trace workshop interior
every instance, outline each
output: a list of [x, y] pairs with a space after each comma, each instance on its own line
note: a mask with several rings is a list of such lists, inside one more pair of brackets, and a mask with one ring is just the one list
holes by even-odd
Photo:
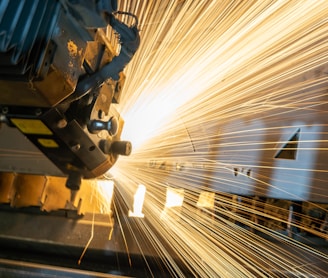
[[0, 277], [328, 277], [328, 1], [204, 1], [182, 0], [145, 1], [129, 0], [0, 0]]

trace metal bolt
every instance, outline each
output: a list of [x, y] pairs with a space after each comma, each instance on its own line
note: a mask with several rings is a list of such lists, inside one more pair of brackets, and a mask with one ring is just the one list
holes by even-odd
[[40, 116], [42, 114], [42, 110], [39, 108], [35, 110], [35, 114], [36, 116]]
[[57, 122], [57, 127], [61, 129], [66, 127], [67, 126], [67, 122], [66, 119], [62, 119]]
[[72, 146], [71, 147], [72, 151], [77, 152], [81, 147], [81, 145], [80, 144], [76, 144]]
[[7, 114], [9, 111], [8, 107], [4, 106], [6, 107], [2, 107], [2, 112], [3, 114]]

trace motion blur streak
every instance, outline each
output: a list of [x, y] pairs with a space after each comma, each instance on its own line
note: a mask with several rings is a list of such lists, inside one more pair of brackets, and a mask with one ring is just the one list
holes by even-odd
[[[183, 275], [154, 231], [161, 234], [193, 274], [204, 277], [283, 276], [286, 270], [299, 277], [313, 274], [328, 275], [324, 270], [306, 264], [296, 253], [301, 251], [316, 256], [318, 260], [328, 260], [327, 256], [290, 238], [277, 233], [255, 221], [251, 221], [252, 217], [265, 217], [282, 221], [279, 215], [270, 215], [256, 206], [242, 206], [231, 198], [221, 198], [216, 195], [214, 207], [197, 208], [198, 198], [203, 191], [216, 191], [208, 185], [218, 182], [233, 188], [243, 188], [243, 182], [219, 174], [231, 170], [229, 159], [237, 150], [240, 164], [248, 161], [250, 152], [263, 151], [272, 148], [272, 142], [262, 139], [266, 134], [273, 135], [289, 127], [288, 123], [283, 126], [264, 125], [245, 129], [244, 125], [255, 120], [274, 123], [276, 119], [296, 114], [306, 118], [314, 113], [322, 111], [327, 99], [327, 91], [320, 89], [328, 84], [328, 74], [303, 78], [305, 73], [324, 67], [327, 62], [328, 36], [328, 1], [196, 1], [192, 0], [178, 1], [120, 1], [120, 7], [138, 15], [141, 34], [141, 46], [126, 70], [126, 80], [123, 95], [121, 111], [125, 122], [123, 137], [133, 142], [133, 153], [128, 157], [122, 157], [111, 171], [119, 183], [118, 190], [122, 198], [130, 208], [138, 184], [144, 184], [147, 190], [142, 212], [148, 221], [140, 222], [140, 231], [153, 240], [159, 255], [167, 265], [172, 275]], [[182, 207], [166, 207], [166, 191], [168, 187], [184, 190]], [[253, 230], [272, 236], [295, 249], [292, 253], [278, 247], [273, 248], [271, 242], [260, 238]], [[264, 174], [255, 176], [244, 172], [241, 174], [271, 189], [275, 186]], [[254, 169], [274, 168], [279, 166], [265, 164], [260, 158], [250, 166]], [[318, 169], [290, 169], [292, 178], [302, 171], [318, 171], [327, 172], [326, 168]], [[315, 151], [322, 138], [313, 140], [314, 145], [307, 150]], [[218, 147], [226, 147], [226, 152], [217, 159]], [[227, 123], [232, 123], [232, 129], [221, 128]], [[327, 237], [325, 233], [312, 231], [321, 237]], [[233, 213], [237, 209], [243, 211], [243, 215]], [[245, 229], [236, 223], [246, 225], [252, 229]], [[315, 132], [321, 135], [322, 124]], [[156, 167], [152, 167], [150, 160], [155, 160]], [[297, 227], [301, 223], [293, 223]]]

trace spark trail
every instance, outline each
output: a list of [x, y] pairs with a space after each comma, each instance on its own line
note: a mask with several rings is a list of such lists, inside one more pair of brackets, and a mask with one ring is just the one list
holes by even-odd
[[[271, 192], [291, 200], [303, 198], [275, 184], [290, 183], [297, 187], [301, 175], [316, 183], [327, 184], [328, 175], [326, 165], [315, 164], [314, 168], [302, 162], [296, 167], [281, 163], [273, 164], [266, 158], [273, 156], [284, 142], [279, 136], [295, 126], [291, 123], [298, 122], [309, 136], [299, 142], [299, 150], [310, 153], [327, 152], [327, 97], [328, 1], [318, 1], [121, 1], [119, 9], [138, 14], [141, 36], [141, 46], [126, 70], [126, 80], [120, 109], [125, 121], [123, 138], [132, 141], [134, 148], [131, 157], [120, 158], [112, 173], [121, 185], [118, 189], [123, 200], [130, 204], [138, 184], [145, 184], [147, 191], [143, 209], [146, 220], [140, 228], [143, 233], [154, 241], [160, 257], [166, 262], [171, 275], [182, 276], [182, 272], [155, 234], [161, 234], [195, 276], [208, 277], [282, 276], [292, 273], [297, 276], [316, 274], [326, 276], [328, 272], [297, 257], [297, 252], [304, 252], [309, 256], [315, 256], [317, 260], [328, 261], [327, 255], [275, 232], [275, 227], [264, 226], [261, 220], [266, 219], [288, 226], [289, 207], [282, 208], [277, 214], [269, 213], [271, 204], [254, 198], [249, 202], [240, 202], [233, 197], [244, 191], [250, 196], [262, 196]], [[166, 198], [169, 189], [184, 201], [182, 206], [168, 206]], [[273, 237], [289, 248], [273, 247], [271, 242], [259, 237], [253, 230]], [[292, 226], [310, 230], [320, 237], [327, 237], [324, 231], [313, 230], [296, 221]], [[273, 174], [277, 170], [285, 171], [280, 177]], [[323, 198], [328, 198], [327, 191], [321, 191]], [[323, 116], [318, 122], [318, 114]], [[306, 195], [302, 201], [307, 202]]]

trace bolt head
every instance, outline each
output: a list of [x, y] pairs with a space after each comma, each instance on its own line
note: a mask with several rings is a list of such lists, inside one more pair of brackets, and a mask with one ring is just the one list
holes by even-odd
[[57, 127], [60, 128], [65, 128], [67, 125], [67, 121], [64, 119], [62, 119], [57, 122]]

